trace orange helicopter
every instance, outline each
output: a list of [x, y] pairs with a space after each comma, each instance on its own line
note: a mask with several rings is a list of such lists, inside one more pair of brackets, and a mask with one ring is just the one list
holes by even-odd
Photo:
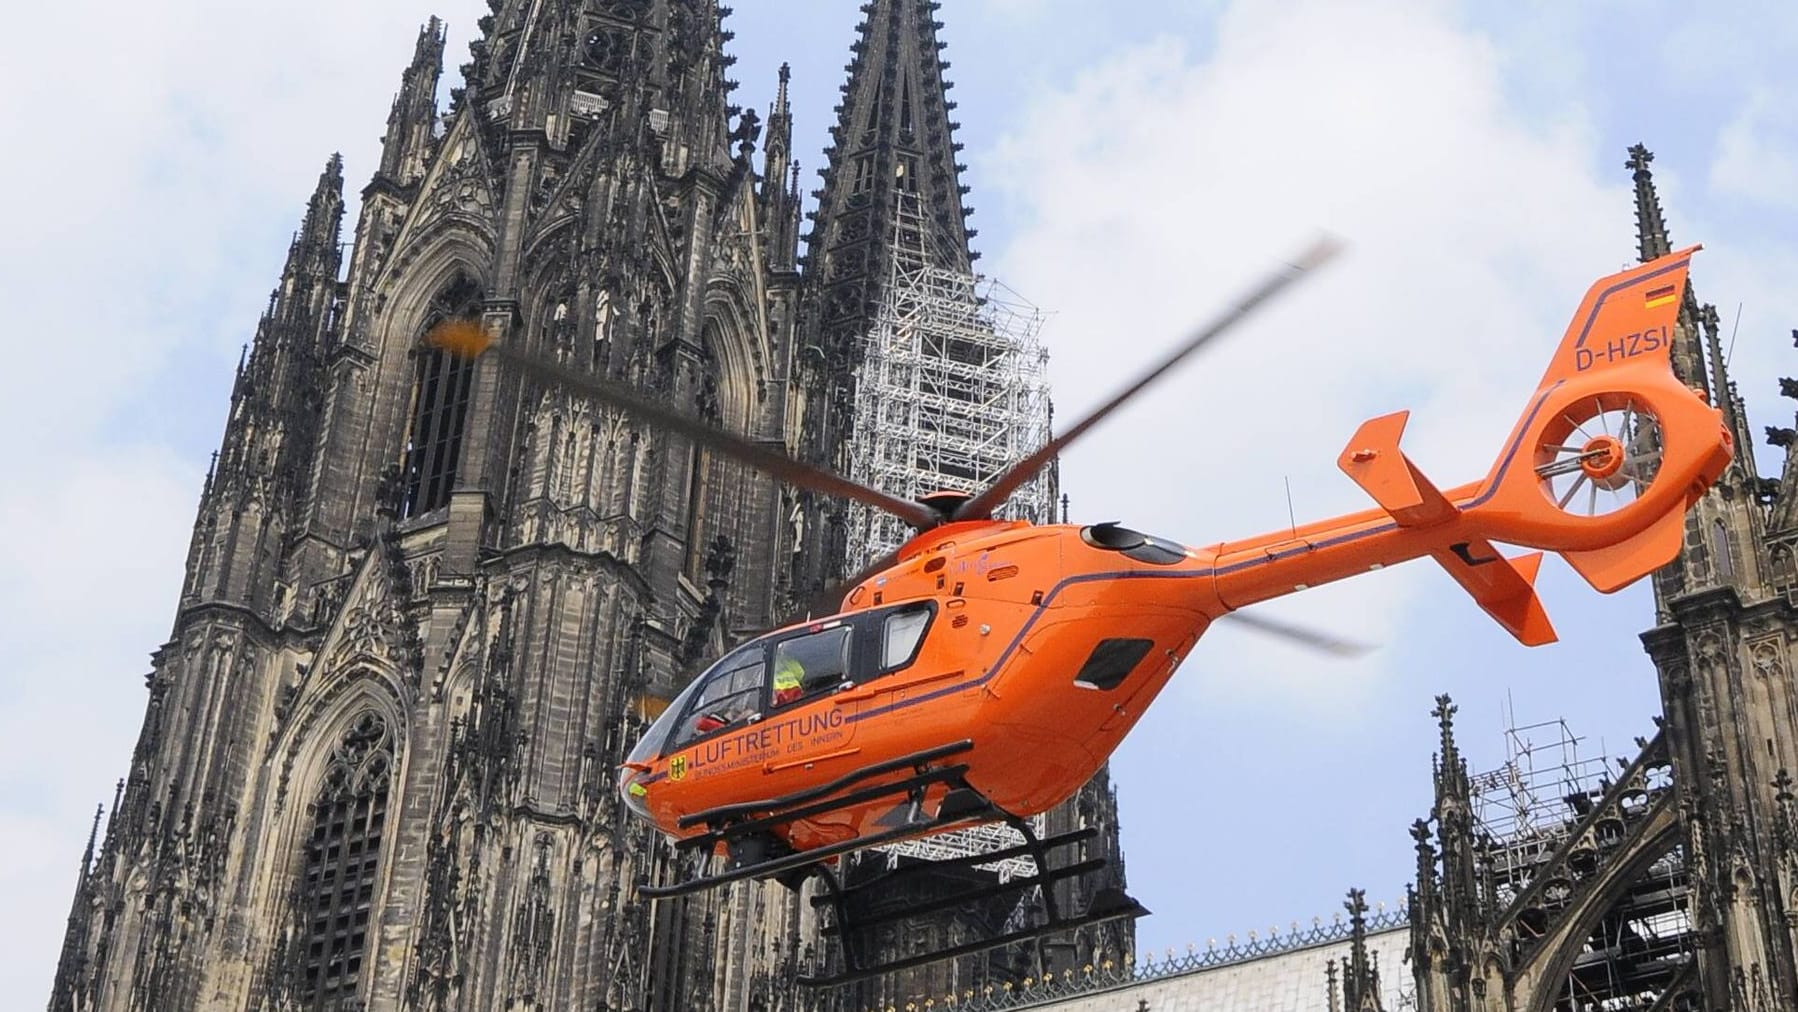
[[[1105, 762], [1212, 622], [1254, 603], [1425, 555], [1435, 559], [1481, 608], [1526, 646], [1556, 639], [1533, 583], [1544, 551], [1556, 551], [1599, 592], [1612, 592], [1674, 559], [1684, 536], [1685, 512], [1731, 461], [1732, 441], [1719, 413], [1674, 376], [1669, 355], [1693, 247], [1605, 278], [1591, 286], [1522, 415], [1484, 479], [1441, 491], [1399, 449], [1407, 411], [1368, 420], [1350, 439], [1337, 464], [1376, 501], [1376, 509], [1198, 549], [1115, 525], [1043, 525], [994, 518], [993, 512], [1070, 443], [1166, 372], [1335, 253], [1324, 241], [1265, 281], [1133, 383], [976, 494], [945, 492], [907, 501], [724, 432], [629, 388], [493, 342], [475, 323], [445, 325], [431, 339], [458, 354], [492, 353], [538, 378], [573, 388], [805, 487], [854, 498], [906, 518], [920, 533], [849, 581], [838, 613], [793, 624], [740, 645], [699, 675], [666, 707], [619, 769], [624, 803], [686, 850], [728, 855], [726, 870], [640, 891], [647, 897], [675, 896], [742, 879], [775, 877], [792, 886], [816, 874], [844, 941], [869, 923], [830, 860], [869, 847], [999, 820], [1023, 834], [1021, 846], [952, 861], [968, 865], [1026, 856], [1037, 873], [987, 890], [1042, 888], [1047, 923], [872, 967], [849, 951], [845, 973], [807, 983], [832, 983], [1040, 936], [1147, 911], [1119, 891], [1102, 892], [1084, 911], [1059, 911], [1050, 884], [1103, 863], [1051, 864], [1048, 852], [1091, 836], [1091, 829], [1039, 840], [1025, 820], [1073, 795]], [[1351, 645], [1262, 618], [1259, 627], [1337, 652]], [[956, 906], [964, 894], [879, 919]], [[1507, 559], [1494, 541], [1538, 550]]]

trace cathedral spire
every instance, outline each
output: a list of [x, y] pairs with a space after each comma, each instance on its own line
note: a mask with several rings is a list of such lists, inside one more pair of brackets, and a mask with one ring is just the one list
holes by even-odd
[[338, 274], [342, 259], [339, 242], [344, 205], [341, 155], [333, 154], [326, 162], [292, 242], [283, 272], [236, 374], [228, 419], [197, 516], [184, 600], [216, 599], [254, 606], [264, 602], [244, 598], [244, 594], [270, 595], [261, 569], [278, 564], [276, 554], [261, 547], [279, 540], [270, 536], [272, 527], [286, 528], [285, 508], [297, 503], [309, 474], [314, 434], [322, 402], [324, 351], [335, 316]]
[[1439, 721], [1440, 751], [1436, 764], [1435, 781], [1436, 800], [1434, 809], [1442, 867], [1441, 900], [1450, 937], [1468, 937], [1477, 921], [1479, 912], [1479, 886], [1475, 849], [1475, 830], [1471, 788], [1465, 760], [1460, 753], [1454, 736], [1453, 717], [1458, 709], [1447, 694], [1438, 696], [1432, 714]]
[[88, 936], [91, 921], [92, 895], [90, 881], [94, 868], [95, 849], [104, 806], [97, 806], [86, 847], [82, 857], [67, 927], [52, 991], [51, 1008], [54, 1012], [81, 1007], [84, 1003], [78, 999], [87, 991], [87, 961], [84, 944]]
[[[809, 434], [816, 452], [846, 453], [855, 373], [893, 271], [895, 251], [901, 251], [908, 266], [970, 273], [975, 255], [968, 245], [975, 233], [967, 227], [959, 152], [945, 60], [935, 0], [868, 0], [853, 44], [824, 166], [803, 262], [806, 313], [803, 341], [818, 421]], [[797, 578], [800, 585], [819, 588], [844, 565], [846, 527], [831, 513], [808, 527], [821, 546], [806, 555], [814, 569]]]
[[[1655, 156], [1643, 144], [1637, 143], [1628, 149], [1629, 157], [1624, 166], [1631, 170], [1635, 190], [1639, 261], [1645, 263], [1671, 252], [1670, 238], [1650, 166]], [[1674, 338], [1673, 365], [1676, 375], [1689, 386], [1711, 394], [1712, 379], [1706, 371], [1698, 334], [1700, 307], [1689, 279], [1682, 297]]]
[[890, 240], [891, 206], [896, 194], [914, 195], [930, 232], [937, 266], [966, 271], [975, 257], [968, 244], [976, 233], [964, 224], [972, 210], [963, 206], [962, 165], [956, 159], [963, 146], [953, 138], [959, 124], [949, 117], [957, 104], [947, 98], [949, 62], [940, 57], [947, 44], [937, 38], [943, 23], [933, 17], [941, 5], [933, 0], [875, 0], [862, 8], [866, 15], [858, 30], [836, 123], [832, 130], [819, 206], [808, 252], [830, 258], [840, 250], [851, 260], [856, 239], [882, 244]]
[[1349, 912], [1351, 928], [1349, 957], [1343, 962], [1342, 995], [1344, 1012], [1382, 1012], [1378, 966], [1370, 958], [1367, 943], [1367, 907], [1364, 890], [1350, 889], [1344, 908]]
[[[1718, 313], [1713, 305], [1700, 303], [1689, 279], [1683, 292], [1673, 340], [1672, 366], [1681, 381], [1701, 392], [1720, 410], [1735, 443], [1735, 457], [1710, 493], [1703, 497], [1687, 519], [1687, 547], [1681, 554], [1681, 563], [1661, 569], [1654, 578], [1657, 601], [1664, 612], [1670, 597], [1702, 587], [1728, 585], [1741, 592], [1752, 588], [1762, 574], [1762, 535], [1768, 519], [1761, 509], [1762, 490], [1752, 453], [1753, 442], [1744, 407], [1730, 378]], [[1654, 155], [1641, 143], [1631, 146], [1627, 163], [1635, 185], [1639, 252], [1644, 262], [1671, 251], [1671, 241], [1650, 168]]]
[[1710, 365], [1708, 377], [1713, 402], [1723, 413], [1725, 423], [1734, 438], [1737, 451], [1730, 467], [1738, 481], [1755, 476], [1752, 455], [1753, 437], [1747, 422], [1746, 411], [1728, 371], [1728, 356], [1723, 343], [1719, 314], [1714, 304], [1705, 303], [1698, 310], [1697, 321], [1704, 335], [1704, 349]]
[[1624, 167], [1632, 170], [1636, 196], [1639, 258], [1644, 263], [1671, 252], [1670, 241], [1650, 168], [1654, 155], [1640, 142], [1629, 148], [1629, 158]]
[[343, 188], [343, 161], [340, 153], [334, 153], [327, 161], [308, 203], [301, 227], [293, 241], [277, 298], [291, 295], [296, 285], [330, 284], [335, 281], [340, 258], [338, 246], [344, 209]]
[[1454, 733], [1453, 718], [1458, 709], [1447, 694], [1436, 696], [1436, 705], [1430, 714], [1437, 719], [1439, 730], [1439, 751], [1436, 773], [1436, 788], [1439, 801], [1446, 798], [1465, 803], [1470, 793], [1464, 758], [1460, 755]]
[[412, 62], [403, 73], [401, 87], [394, 100], [383, 140], [382, 158], [375, 180], [402, 187], [410, 186], [422, 177], [434, 144], [437, 114], [436, 91], [441, 73], [445, 34], [444, 24], [434, 16], [420, 29]]

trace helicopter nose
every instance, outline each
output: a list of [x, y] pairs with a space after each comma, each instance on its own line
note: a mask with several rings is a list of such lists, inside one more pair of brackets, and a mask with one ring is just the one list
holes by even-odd
[[619, 768], [619, 786], [621, 797], [628, 809], [636, 816], [647, 821], [653, 821], [647, 806], [648, 788], [643, 781], [645, 776], [642, 771], [627, 766]]

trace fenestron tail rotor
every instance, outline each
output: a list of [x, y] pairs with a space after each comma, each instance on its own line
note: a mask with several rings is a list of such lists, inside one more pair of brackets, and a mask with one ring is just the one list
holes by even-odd
[[1543, 493], [1562, 511], [1577, 517], [1602, 517], [1630, 505], [1646, 490], [1658, 469], [1662, 453], [1657, 420], [1642, 400], [1620, 392], [1580, 399], [1547, 423], [1537, 447], [1535, 470], [1542, 483]]

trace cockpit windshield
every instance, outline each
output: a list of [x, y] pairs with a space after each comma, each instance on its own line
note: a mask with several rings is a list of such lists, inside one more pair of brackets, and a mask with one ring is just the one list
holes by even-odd
[[693, 724], [696, 696], [707, 690], [708, 703], [727, 702], [719, 697], [733, 694], [728, 691], [737, 680], [747, 682], [752, 676], [758, 679], [754, 684], [759, 693], [759, 669], [765, 656], [765, 641], [757, 640], [728, 654], [697, 677], [672, 701], [628, 755], [627, 763], [648, 763], [663, 754], [678, 724]]
[[876, 678], [909, 665], [916, 656], [935, 612], [934, 601], [915, 601], [775, 632], [739, 647], [698, 675], [667, 707], [627, 756], [627, 764], [643, 765], [704, 736], [780, 708], [810, 700], [845, 685]]

